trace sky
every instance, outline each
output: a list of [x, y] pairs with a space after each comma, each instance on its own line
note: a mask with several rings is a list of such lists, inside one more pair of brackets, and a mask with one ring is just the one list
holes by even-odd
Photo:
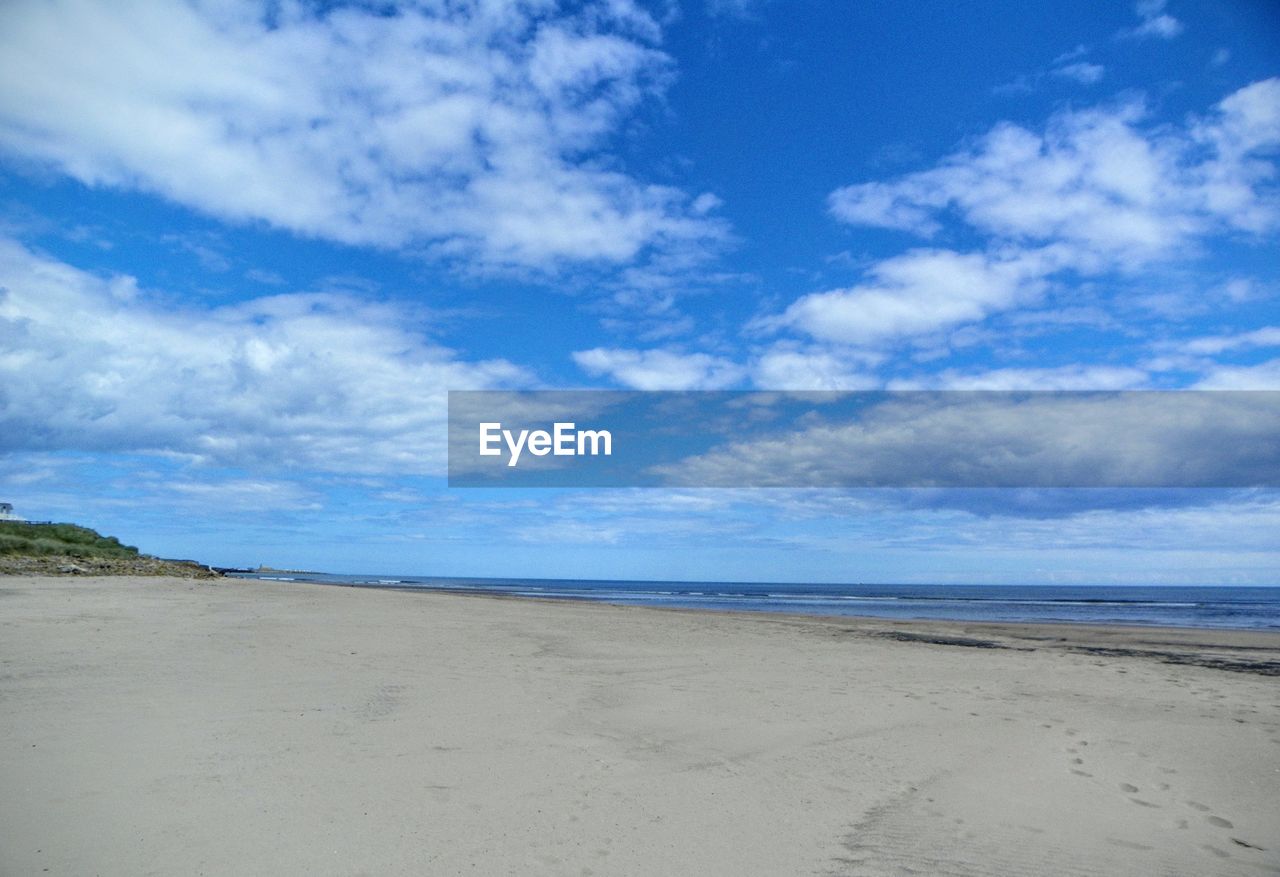
[[423, 0], [411, 3], [9, 1], [0, 6], [0, 497], [30, 519], [75, 520], [159, 554], [218, 564], [425, 575], [839, 582], [1280, 583], [1280, 492], [1273, 490], [855, 490], [812, 488], [461, 489], [446, 486], [447, 391], [599, 388], [615, 390], [1280, 390], [1280, 8], [1268, 0], [923, 4], [805, 0]]

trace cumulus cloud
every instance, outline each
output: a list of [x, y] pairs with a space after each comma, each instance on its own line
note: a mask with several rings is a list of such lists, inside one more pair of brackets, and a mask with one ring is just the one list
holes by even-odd
[[1265, 156], [1280, 145], [1280, 79], [1269, 79], [1244, 87], [1221, 102], [1212, 115], [1176, 131], [1143, 128], [1144, 108], [1132, 100], [1113, 107], [1056, 113], [1041, 134], [1010, 123], [1001, 123], [967, 149], [943, 160], [937, 167], [888, 181], [856, 184], [836, 190], [828, 199], [831, 213], [843, 222], [905, 230], [928, 238], [941, 230], [944, 210], [952, 209], [976, 231], [1013, 242], [1062, 242], [1075, 246], [1080, 267], [1090, 269], [1113, 263], [1134, 267], [1176, 252], [1200, 236], [1223, 230], [1268, 231], [1280, 224], [1280, 211], [1275, 198], [1275, 166]]
[[1280, 203], [1274, 154], [1280, 143], [1280, 78], [1247, 85], [1221, 101], [1210, 114], [1177, 128], [1147, 126], [1144, 106], [1133, 99], [1113, 106], [1060, 112], [1039, 132], [1005, 122], [928, 170], [836, 189], [829, 197], [829, 209], [837, 219], [850, 224], [903, 230], [925, 238], [937, 237], [956, 220], [986, 240], [985, 250], [916, 249], [871, 265], [856, 286], [807, 294], [763, 325], [798, 329], [822, 341], [867, 344], [921, 335], [980, 320], [996, 312], [1035, 301], [1060, 271], [1086, 277], [1116, 272], [1132, 275], [1155, 263], [1187, 258], [1215, 235], [1261, 236], [1280, 228]]
[[1191, 165], [1191, 178], [1184, 183], [1192, 210], [1198, 209], [1205, 217], [1225, 221], [1232, 227], [1256, 233], [1273, 232], [1280, 224], [1280, 188], [1276, 186], [1277, 172], [1275, 162], [1268, 159], [1280, 148], [1280, 78], [1271, 78], [1243, 87], [1219, 103], [1216, 116], [1199, 121], [1190, 128], [1191, 139], [1197, 147], [1210, 153], [1210, 158], [1198, 165]]
[[262, 222], [300, 234], [360, 245], [420, 248], [498, 266], [548, 267], [563, 262], [626, 263], [658, 250], [707, 246], [725, 235], [722, 223], [707, 214], [715, 202], [631, 177], [605, 154], [611, 139], [638, 105], [661, 94], [671, 75], [671, 60], [657, 46], [658, 24], [630, 0], [564, 6], [551, 0], [404, 3], [388, 11], [344, 4], [321, 11], [305, 3], [212, 2], [172, 3], [14, 0], [0, 9], [0, 152], [53, 168], [88, 185], [144, 190], [226, 220]]
[[503, 360], [465, 361], [413, 330], [414, 315], [392, 305], [372, 304], [334, 293], [276, 295], [211, 309], [164, 307], [139, 290], [131, 277], [102, 278], [29, 251], [10, 241], [0, 241], [0, 443], [4, 452], [71, 450], [174, 455], [216, 465], [319, 470], [335, 472], [438, 473], [444, 470], [446, 391], [508, 385], [530, 380], [522, 370]]
[[608, 377], [629, 388], [640, 390], [669, 390], [722, 389], [739, 382], [743, 376], [743, 370], [730, 360], [703, 353], [685, 353], [663, 349], [641, 350], [601, 347], [573, 353], [573, 359], [586, 373], [594, 377]]

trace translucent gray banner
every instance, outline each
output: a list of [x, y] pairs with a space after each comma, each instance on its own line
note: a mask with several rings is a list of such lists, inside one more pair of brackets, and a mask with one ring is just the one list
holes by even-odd
[[455, 487], [942, 487], [1234, 488], [1280, 486], [1280, 391], [984, 392], [956, 391], [807, 392], [454, 391], [449, 394], [449, 485]]

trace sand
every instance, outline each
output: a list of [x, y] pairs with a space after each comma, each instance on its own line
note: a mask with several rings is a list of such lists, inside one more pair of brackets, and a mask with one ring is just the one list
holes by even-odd
[[320, 874], [791, 875], [795, 874], [1194, 875], [1280, 873], [1280, 676], [1280, 635], [831, 620], [715, 614], [231, 580], [0, 577], [0, 874]]

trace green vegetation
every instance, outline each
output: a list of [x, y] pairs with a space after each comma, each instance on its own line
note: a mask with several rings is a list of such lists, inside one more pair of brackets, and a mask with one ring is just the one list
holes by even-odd
[[139, 556], [138, 548], [121, 544], [115, 537], [105, 537], [91, 529], [71, 524], [37, 524], [22, 522], [0, 521], [0, 555], [41, 557], [52, 555], [77, 558], [131, 558]]

